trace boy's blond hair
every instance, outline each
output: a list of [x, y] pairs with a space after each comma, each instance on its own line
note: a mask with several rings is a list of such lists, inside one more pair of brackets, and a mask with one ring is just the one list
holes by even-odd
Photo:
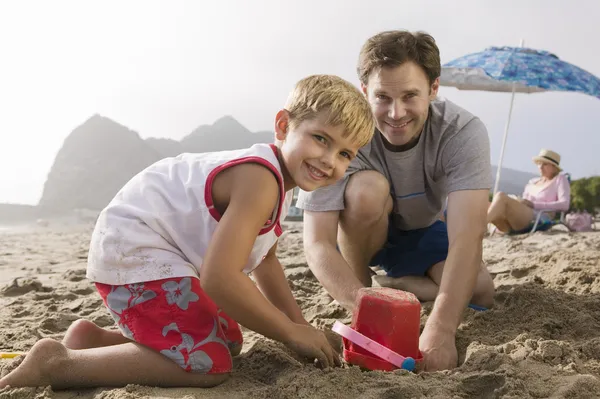
[[333, 75], [312, 75], [299, 81], [289, 96], [285, 108], [290, 113], [290, 124], [292, 128], [297, 126], [304, 121], [314, 118], [324, 112], [327, 116], [326, 124], [333, 126], [343, 126], [345, 131], [344, 135], [362, 147], [370, 141], [374, 133], [375, 125], [370, 105], [364, 95], [355, 86], [341, 78]]

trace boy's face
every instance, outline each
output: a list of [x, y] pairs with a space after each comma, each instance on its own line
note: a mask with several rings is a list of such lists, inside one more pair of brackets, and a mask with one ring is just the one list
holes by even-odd
[[333, 184], [343, 176], [352, 159], [356, 156], [360, 147], [348, 137], [342, 137], [345, 132], [343, 126], [330, 126], [325, 123], [326, 116], [322, 115], [310, 120], [306, 120], [293, 128], [289, 124], [289, 115], [287, 111], [283, 110], [277, 114], [276, 123], [276, 138], [281, 142], [279, 146], [283, 160], [284, 178], [286, 185], [286, 190], [296, 185], [304, 191], [312, 191], [318, 188]]
[[436, 97], [439, 86], [439, 78], [431, 86], [424, 71], [415, 63], [410, 61], [396, 67], [384, 67], [371, 73], [366, 86], [361, 85], [363, 91], [367, 97], [374, 115], [377, 127], [390, 144], [397, 146], [403, 146], [417, 139], [422, 130], [428, 115], [429, 103]]

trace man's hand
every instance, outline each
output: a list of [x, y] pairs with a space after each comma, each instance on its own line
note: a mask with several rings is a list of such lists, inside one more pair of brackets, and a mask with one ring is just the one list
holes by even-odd
[[455, 334], [451, 332], [433, 328], [426, 326], [420, 337], [419, 347], [424, 357], [423, 367], [423, 371], [435, 371], [455, 368], [457, 366], [458, 356], [455, 341]]

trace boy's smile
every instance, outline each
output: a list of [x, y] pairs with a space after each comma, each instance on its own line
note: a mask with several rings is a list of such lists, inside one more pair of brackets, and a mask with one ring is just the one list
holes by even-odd
[[332, 184], [343, 176], [352, 159], [356, 156], [359, 148], [347, 134], [342, 126], [331, 126], [326, 123], [326, 115], [320, 115], [313, 119], [303, 121], [296, 126], [289, 125], [289, 117], [286, 110], [282, 110], [278, 115], [276, 126], [276, 137], [279, 142], [279, 147], [282, 159], [282, 166], [286, 191], [296, 186], [305, 191], [310, 191]]

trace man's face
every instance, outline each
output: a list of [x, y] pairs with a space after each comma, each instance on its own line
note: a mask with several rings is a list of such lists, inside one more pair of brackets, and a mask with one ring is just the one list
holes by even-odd
[[371, 106], [376, 122], [377, 127], [391, 145], [402, 146], [410, 143], [417, 139], [422, 130], [428, 115], [429, 103], [436, 97], [439, 86], [439, 79], [434, 80], [433, 85], [429, 85], [428, 79], [422, 68], [410, 61], [396, 67], [384, 67], [372, 72], [366, 85], [361, 86]]

